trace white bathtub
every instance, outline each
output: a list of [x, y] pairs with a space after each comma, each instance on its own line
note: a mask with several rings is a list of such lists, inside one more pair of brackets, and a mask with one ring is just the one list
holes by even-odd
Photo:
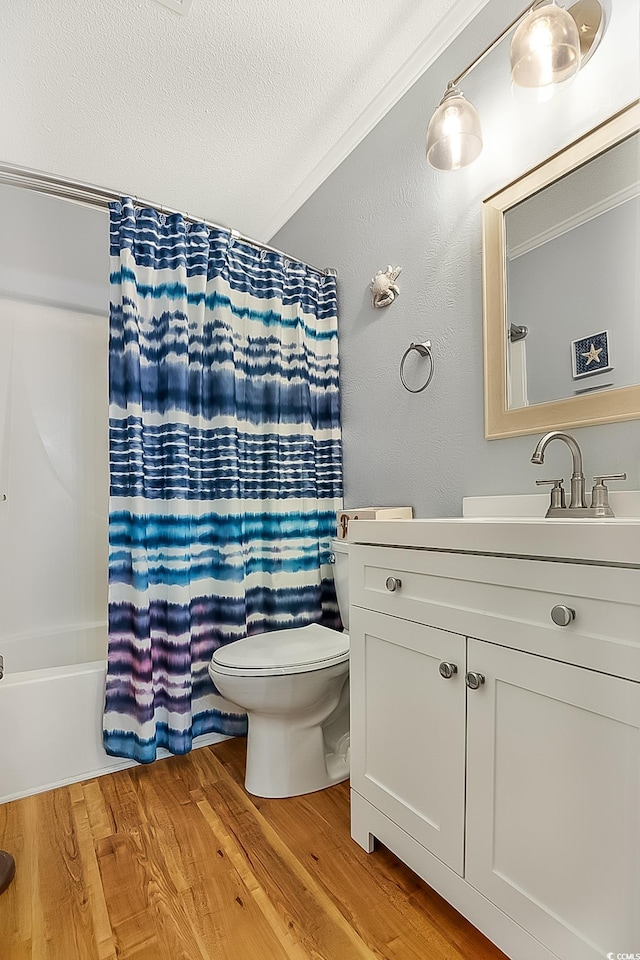
[[[93, 623], [52, 633], [0, 639], [0, 653], [4, 658], [4, 677], [0, 682], [0, 803], [135, 765], [134, 761], [109, 757], [102, 747], [102, 714], [104, 702], [107, 638], [106, 623]], [[209, 734], [194, 739], [194, 748], [227, 739], [217, 734]], [[158, 758], [170, 756], [166, 750], [158, 750]]]

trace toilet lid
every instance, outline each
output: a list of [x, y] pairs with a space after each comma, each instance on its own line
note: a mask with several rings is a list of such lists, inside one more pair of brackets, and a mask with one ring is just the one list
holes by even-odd
[[318, 624], [312, 624], [304, 627], [270, 632], [245, 638], [223, 646], [214, 653], [211, 663], [212, 669], [221, 674], [274, 676], [306, 672], [325, 668], [349, 659], [349, 636]]

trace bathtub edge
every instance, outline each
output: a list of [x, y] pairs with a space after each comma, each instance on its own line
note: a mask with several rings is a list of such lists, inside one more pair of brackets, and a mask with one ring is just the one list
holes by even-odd
[[[0, 805], [60, 788], [71, 784], [90, 780], [129, 768], [143, 766], [136, 761], [127, 759], [117, 760], [110, 758], [105, 753], [105, 759], [110, 759], [114, 761], [102, 767], [75, 775], [31, 789], [20, 791], [0, 797]], [[193, 750], [225, 741], [230, 738], [224, 735], [216, 733], [199, 735], [193, 741]], [[161, 761], [172, 757], [171, 752], [159, 747], [157, 760]]]

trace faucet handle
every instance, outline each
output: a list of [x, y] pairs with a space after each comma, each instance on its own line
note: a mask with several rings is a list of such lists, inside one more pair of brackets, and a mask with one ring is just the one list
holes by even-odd
[[613, 517], [614, 515], [609, 503], [608, 489], [604, 481], [611, 481], [626, 480], [627, 476], [626, 472], [618, 475], [605, 475], [595, 476], [591, 496], [591, 509], [594, 510], [596, 516], [604, 516]]
[[565, 491], [562, 485], [564, 481], [562, 477], [559, 479], [536, 479], [536, 485], [543, 485], [552, 484], [551, 494], [550, 509], [555, 508], [562, 509], [566, 508]]
[[627, 472], [621, 474], [615, 475], [604, 475], [594, 476], [594, 481], [595, 479], [597, 485], [604, 485], [604, 481], [618, 481], [618, 480], [622, 481], [627, 479]]

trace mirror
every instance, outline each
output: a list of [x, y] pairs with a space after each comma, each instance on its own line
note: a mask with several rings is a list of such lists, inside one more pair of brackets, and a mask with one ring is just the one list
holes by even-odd
[[638, 101], [485, 201], [483, 205], [483, 257], [485, 393], [485, 435], [489, 439], [640, 417], [640, 151], [640, 105]]

